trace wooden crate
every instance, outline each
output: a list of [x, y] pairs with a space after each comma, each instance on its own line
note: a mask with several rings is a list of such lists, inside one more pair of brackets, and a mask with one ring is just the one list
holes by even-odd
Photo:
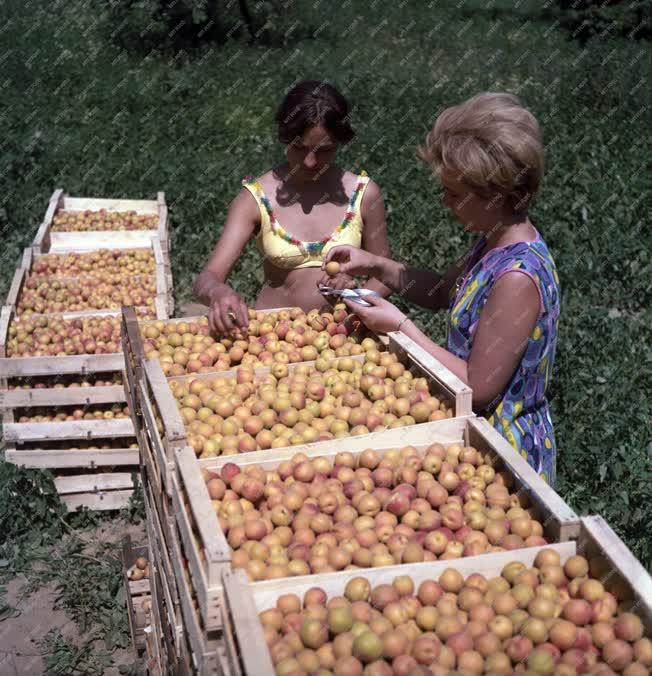
[[0, 385], [6, 378], [20, 378], [36, 376], [41, 377], [78, 374], [82, 376], [92, 373], [104, 373], [124, 371], [124, 360], [121, 352], [101, 354], [89, 354], [58, 356], [43, 356], [33, 357], [7, 356], [7, 347], [9, 336], [9, 327], [15, 316], [15, 308], [11, 306], [4, 306], [0, 312]]
[[[577, 553], [592, 559], [592, 567], [604, 569], [604, 573], [598, 576], [608, 589], [632, 602], [627, 607], [642, 618], [648, 637], [652, 631], [652, 579], [632, 554], [600, 516], [581, 518], [578, 540], [541, 547], [489, 554], [450, 561], [410, 564], [373, 569], [345, 571], [320, 575], [318, 584], [330, 597], [342, 594], [346, 583], [354, 577], [361, 575], [368, 579], [372, 585], [390, 584], [397, 575], [410, 575], [416, 586], [424, 580], [435, 579], [447, 568], [454, 568], [465, 576], [479, 572], [487, 577], [499, 575], [504, 565], [511, 561], [520, 561], [531, 567], [538, 552], [544, 549], [555, 549], [563, 562]], [[265, 581], [249, 584], [243, 571], [235, 571], [224, 575], [226, 645], [230, 647], [228, 657], [232, 673], [250, 676], [273, 676], [275, 673], [268, 650], [248, 650], [249, 645], [264, 645], [264, 635], [257, 613], [274, 606], [279, 596], [289, 593], [301, 596], [316, 583], [311, 576]]]
[[[127, 356], [126, 367], [131, 380], [136, 378], [135, 370], [139, 368], [142, 370], [142, 360], [146, 358], [141, 332], [143, 327], [161, 321], [157, 319], [138, 319], [133, 307], [123, 307], [123, 350]], [[175, 318], [169, 317], [165, 323], [199, 322], [206, 316], [185, 316]], [[182, 379], [191, 375], [197, 377], [207, 377], [207, 373], [196, 373], [180, 376], [168, 376], [168, 380]], [[212, 378], [227, 374], [241, 366], [235, 365], [228, 371], [216, 371], [210, 372]], [[313, 360], [286, 364], [290, 371], [298, 365], [313, 364]], [[263, 375], [269, 372], [269, 367], [260, 367], [253, 370], [256, 374]], [[387, 336], [375, 336], [383, 345], [387, 345]], [[363, 355], [350, 357], [358, 361], [364, 360]], [[273, 311], [276, 311], [289, 308], [278, 308]], [[270, 313], [273, 310], [265, 310]], [[133, 375], [129, 373], [131, 368]]]
[[631, 611], [640, 616], [645, 627], [645, 634], [652, 639], [652, 578], [648, 572], [624, 543], [600, 515], [581, 517], [577, 546], [578, 553], [589, 559], [591, 574], [601, 580], [606, 588], [613, 590], [619, 599], [631, 602]]
[[498, 576], [509, 561], [520, 561], [528, 566], [532, 565], [539, 551], [550, 548], [555, 549], [565, 561], [576, 552], [575, 542], [568, 542], [558, 544], [482, 555], [463, 559], [398, 565], [372, 569], [343, 571], [318, 575], [318, 584], [314, 576], [305, 576], [249, 583], [243, 571], [233, 571], [224, 575], [224, 590], [228, 611], [228, 631], [232, 637], [226, 644], [233, 643], [235, 655], [229, 655], [232, 673], [242, 673], [248, 676], [273, 676], [275, 672], [268, 649], [250, 650], [247, 645], [266, 645], [258, 613], [275, 605], [277, 598], [283, 594], [292, 593], [301, 596], [309, 589], [317, 584], [330, 596], [342, 595], [347, 582], [354, 577], [363, 576], [374, 586], [381, 584], [390, 584], [397, 575], [409, 575], [417, 586], [424, 580], [437, 579], [446, 568], [454, 568], [465, 576], [478, 572], [488, 577]]
[[149, 552], [147, 545], [137, 546], [132, 544], [130, 539], [127, 535], [122, 543], [123, 581], [125, 586], [130, 633], [134, 649], [138, 652], [145, 650], [145, 627], [150, 624], [151, 604], [150, 584], [147, 578], [137, 581], [129, 579], [129, 572], [135, 564], [136, 560], [140, 557], [148, 558]]
[[[161, 482], [169, 493], [170, 476], [174, 469], [174, 449], [186, 446], [187, 436], [178, 407], [159, 362], [155, 359], [143, 359], [143, 374], [138, 397], [144, 421], [151, 440], [153, 461], [158, 465], [155, 470], [161, 477]], [[388, 349], [397, 353], [406, 365], [414, 366], [420, 375], [426, 378], [433, 393], [451, 399], [454, 409], [454, 417], [465, 418], [471, 416], [471, 390], [433, 357], [426, 359], [420, 355], [415, 344], [402, 334], [393, 332], [389, 337]], [[313, 448], [321, 452], [338, 442], [349, 443], [352, 450], [375, 444], [401, 444], [404, 436], [415, 431], [416, 439], [425, 442], [444, 420], [429, 422], [342, 439], [320, 442], [274, 450], [306, 451]], [[217, 377], [236, 378], [235, 370], [217, 373], [196, 374], [177, 377], [173, 380], [213, 379]], [[269, 455], [269, 451], [258, 451], [248, 454], [259, 461]], [[258, 369], [261, 375], [269, 372], [269, 367]]]
[[[197, 578], [192, 571], [193, 564], [188, 556], [188, 506], [182, 505], [181, 514], [173, 507], [179, 501], [172, 501], [164, 494], [155, 497], [151, 484], [145, 492], [148, 538], [158, 573], [157, 582], [159, 593], [164, 600], [163, 608], [160, 612], [159, 624], [167, 627], [167, 633], [174, 646], [171, 662], [176, 664], [179, 673], [208, 674], [224, 674], [224, 652], [221, 646], [221, 632], [209, 629], [203, 619], [205, 615], [202, 609], [203, 594], [197, 593], [194, 582]], [[217, 615], [221, 610], [221, 599], [214, 599], [213, 614]], [[170, 655], [171, 647], [167, 646], [160, 648]], [[192, 478], [201, 481], [201, 477], [196, 474]], [[174, 614], [169, 613], [168, 608], [174, 608]], [[194, 454], [190, 451], [193, 464]], [[178, 495], [183, 495], [180, 489]]]
[[[184, 636], [189, 645], [187, 659], [193, 666], [192, 673], [205, 674], [218, 673], [218, 646], [221, 636], [220, 631], [210, 631], [203, 622], [197, 594], [184, 554], [181, 537], [176, 518], [169, 520], [166, 527], [159, 531], [160, 525], [157, 521], [156, 509], [152, 508], [152, 498], [150, 494], [146, 503], [147, 513], [147, 527], [154, 559], [158, 573], [157, 581], [159, 592], [165, 601], [165, 611], [161, 613], [161, 623], [166, 626], [168, 635], [173, 636], [174, 652], [173, 661], [184, 660]], [[170, 607], [174, 608], [174, 614], [169, 612]]]
[[[53, 253], [104, 248], [136, 248], [150, 246], [152, 241], [158, 241], [166, 252], [170, 249], [169, 234], [168, 210], [165, 200], [165, 192], [158, 192], [156, 200], [113, 199], [71, 197], [65, 194], [62, 189], [58, 189], [52, 195], [43, 221], [38, 230], [32, 245], [35, 251], [44, 253], [49, 252]], [[72, 211], [99, 210], [104, 209], [110, 212], [119, 212], [134, 211], [140, 215], [158, 215], [157, 229], [124, 231], [92, 231], [76, 232], [52, 231], [52, 223], [55, 215], [59, 210]]]
[[180, 549], [174, 543], [170, 550], [170, 554], [174, 568], [179, 593], [181, 610], [183, 621], [183, 630], [187, 636], [191, 654], [191, 659], [195, 671], [203, 676], [221, 673], [220, 666], [221, 661], [220, 654], [221, 631], [209, 630], [203, 625], [201, 615], [195, 604], [197, 599], [191, 576], [187, 575]]
[[[54, 483], [60, 498], [70, 511], [84, 507], [94, 510], [112, 510], [124, 508], [128, 503], [134, 489], [133, 476], [138, 466], [138, 450], [130, 447], [135, 435], [133, 423], [129, 418], [105, 420], [85, 420], [54, 422], [15, 422], [14, 408], [7, 408], [1, 411], [3, 440], [5, 444], [5, 460], [14, 464], [28, 467], [54, 470]], [[79, 447], [79, 441], [94, 441], [100, 446], [104, 440], [124, 439], [124, 446], [120, 448], [98, 448], [92, 449]], [[61, 443], [65, 448], [43, 448], [53, 442]]]
[[[154, 303], [151, 308], [144, 306], [137, 308], [139, 314], [149, 313], [156, 320], [167, 320], [173, 311], [172, 283], [169, 260], [166, 254], [157, 240], [153, 240], [148, 247], [152, 249], [155, 262], [154, 272], [146, 276], [154, 276], [156, 283], [156, 294], [153, 299]], [[34, 263], [47, 254], [33, 253], [31, 248], [24, 251], [21, 262], [14, 275], [6, 301], [5, 305], [12, 306], [17, 310], [24, 285], [31, 275]], [[90, 308], [85, 310], [50, 313], [65, 319], [72, 319], [93, 316], [118, 316], [121, 310], [119, 306], [111, 308]], [[57, 281], [83, 281], [83, 277], [57, 278]], [[85, 276], [93, 275], [87, 272]], [[90, 249], [85, 253], [91, 253]]]
[[[262, 454], [252, 453], [211, 459], [202, 463], [202, 469], [217, 471], [227, 462], [234, 462], [242, 468], [254, 465], [273, 470], [298, 452], [304, 452], [310, 457], [322, 457], [334, 459], [338, 452], [349, 451], [358, 456], [364, 450], [373, 448], [381, 455], [398, 446], [410, 445], [423, 452], [433, 443], [438, 442], [445, 446], [460, 443], [471, 444], [484, 454], [490, 453], [494, 458], [494, 466], [507, 472], [514, 480], [514, 493], [524, 495], [536, 509], [538, 517], [543, 526], [545, 538], [551, 542], [565, 541], [576, 537], [579, 532], [579, 518], [573, 511], [527, 464], [501, 436], [497, 439], [487, 433], [484, 420], [467, 418], [441, 421], [437, 430], [424, 439], [414, 428], [398, 443], [384, 443], [351, 444], [357, 437], [339, 439], [322, 446], [320, 450], [297, 447], [266, 452], [263, 460], [255, 460], [250, 456]], [[216, 517], [206, 486], [191, 448], [184, 448], [176, 451], [178, 475], [186, 487], [185, 495], [189, 504], [189, 510], [183, 510], [176, 485], [172, 501], [178, 504], [175, 513], [180, 524], [180, 513], [183, 520], [193, 520], [185, 525], [186, 533], [183, 539], [190, 572], [197, 590], [200, 607], [209, 626], [223, 619], [213, 614], [215, 604], [220, 602], [222, 592], [220, 574], [231, 568], [231, 550]], [[197, 538], [193, 537], [192, 521]]]

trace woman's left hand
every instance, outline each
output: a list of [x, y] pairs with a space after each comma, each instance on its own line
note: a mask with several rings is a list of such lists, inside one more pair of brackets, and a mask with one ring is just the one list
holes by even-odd
[[339, 273], [335, 276], [330, 276], [325, 274], [317, 281], [317, 287], [325, 286], [339, 290], [347, 288], [357, 288], [357, 283], [355, 278], [347, 274]]
[[343, 299], [348, 308], [360, 318], [367, 328], [376, 333], [386, 333], [397, 330], [398, 325], [406, 318], [406, 315], [390, 302], [379, 296], [365, 296], [364, 299], [372, 305], [370, 307], [361, 305], [348, 299]]

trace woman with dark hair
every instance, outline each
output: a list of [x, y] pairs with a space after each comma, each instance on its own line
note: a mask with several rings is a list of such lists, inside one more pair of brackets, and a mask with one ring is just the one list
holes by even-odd
[[[248, 327], [247, 303], [225, 282], [247, 242], [254, 236], [263, 260], [265, 281], [255, 305], [259, 309], [290, 306], [298, 306], [308, 310], [325, 304], [317, 286], [323, 282], [339, 288], [351, 285], [353, 280], [347, 275], [325, 278], [322, 268], [324, 257], [333, 246], [345, 244], [385, 257], [389, 255], [383, 198], [378, 187], [364, 172], [357, 174], [334, 165], [338, 147], [351, 141], [354, 135], [349, 120], [349, 103], [335, 87], [323, 81], [305, 81], [296, 85], [285, 97], [275, 116], [279, 139], [286, 147], [286, 162], [269, 170], [257, 179], [244, 179], [242, 188], [231, 205], [222, 234], [212, 254], [195, 282], [195, 294], [210, 308], [209, 319], [212, 329], [220, 335]], [[373, 279], [367, 286], [383, 295], [389, 294], [391, 290]]]

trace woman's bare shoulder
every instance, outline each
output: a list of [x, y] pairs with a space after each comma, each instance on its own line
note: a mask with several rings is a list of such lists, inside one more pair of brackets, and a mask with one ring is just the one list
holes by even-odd
[[275, 167], [268, 170], [254, 179], [256, 181], [261, 185], [263, 189], [266, 193], [271, 192], [271, 188], [272, 189], [279, 185], [280, 181], [280, 176], [278, 168]]

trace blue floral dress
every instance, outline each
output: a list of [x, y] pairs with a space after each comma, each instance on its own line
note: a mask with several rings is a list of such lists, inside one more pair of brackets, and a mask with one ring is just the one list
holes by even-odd
[[536, 239], [529, 242], [520, 242], [493, 249], [480, 258], [480, 253], [487, 240], [482, 236], [471, 250], [464, 275], [456, 290], [451, 292], [450, 314], [448, 323], [447, 350], [468, 362], [481, 311], [489, 296], [494, 283], [505, 273], [516, 270], [529, 276], [536, 284], [541, 300], [540, 313], [521, 360], [506, 388], [484, 411], [479, 411], [511, 444], [549, 484], [555, 485], [556, 447], [549, 407], [545, 393], [551, 377], [554, 360], [560, 310], [560, 294], [559, 279], [553, 259], [538, 231]]

